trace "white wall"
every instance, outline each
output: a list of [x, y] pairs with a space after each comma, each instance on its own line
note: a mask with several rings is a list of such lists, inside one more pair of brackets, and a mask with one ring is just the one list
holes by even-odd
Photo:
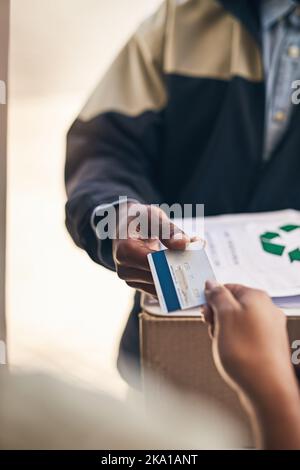
[[124, 42], [143, 18], [152, 12], [162, 0], [11, 0], [12, 6], [12, 23], [11, 84], [13, 95], [19, 97], [24, 96], [49, 95], [53, 93], [88, 92], [105, 70]]
[[5, 250], [6, 228], [6, 151], [7, 131], [6, 127], [7, 123], [7, 107], [5, 103], [7, 99], [5, 95], [7, 90], [7, 69], [8, 47], [9, 7], [9, 0], [1, 0], [0, 5], [0, 79], [2, 83], [1, 89], [0, 116], [0, 343], [0, 364], [5, 361], [3, 343], [5, 339]]
[[158, 4], [160, 0], [12, 0], [11, 32], [9, 140], [8, 196], [8, 315], [9, 357], [12, 364], [24, 367], [40, 367], [50, 370], [66, 371], [81, 379], [100, 384], [106, 389], [123, 393], [125, 388], [115, 369], [115, 361], [118, 343], [126, 318], [132, 294], [131, 290], [113, 274], [93, 263], [84, 252], [75, 247], [64, 227], [64, 208], [65, 196], [63, 178], [66, 132], [76, 114], [115, 54], [143, 17]]

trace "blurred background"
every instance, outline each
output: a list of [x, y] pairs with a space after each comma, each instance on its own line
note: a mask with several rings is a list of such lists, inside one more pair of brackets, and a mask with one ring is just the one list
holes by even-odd
[[71, 374], [74, 380], [97, 386], [120, 397], [126, 393], [126, 386], [117, 373], [115, 363], [119, 339], [129, 310], [132, 293], [114, 274], [93, 263], [84, 252], [76, 248], [67, 233], [64, 224], [64, 210], [65, 196], [63, 180], [66, 132], [95, 86], [123, 44], [144, 17], [153, 12], [161, 0], [11, 0], [10, 60], [9, 81], [9, 110], [7, 258], [7, 309], [9, 360], [12, 365]]

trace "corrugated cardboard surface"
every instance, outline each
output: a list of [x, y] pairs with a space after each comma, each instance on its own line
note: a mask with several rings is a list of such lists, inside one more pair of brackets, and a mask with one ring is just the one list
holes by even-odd
[[[5, 336], [5, 259], [6, 211], [6, 153], [7, 131], [7, 105], [3, 104], [0, 104], [0, 342], [0, 365], [3, 361], [3, 356]], [[4, 82], [7, 86], [8, 62], [8, 50], [9, 28], [9, 0], [1, 0], [0, 3], [0, 80]]]
[[[183, 391], [202, 396], [206, 396], [218, 402], [247, 426], [247, 435], [245, 446], [252, 445], [249, 421], [244, 412], [235, 393], [231, 390], [221, 378], [217, 371], [212, 358], [211, 347], [211, 341], [209, 337], [207, 327], [200, 317], [176, 317], [152, 315], [144, 312], [140, 314], [140, 338], [142, 365], [142, 373], [144, 392], [147, 400], [158, 400], [160, 395], [160, 389], [166, 381]], [[295, 339], [300, 339], [300, 318], [288, 320], [288, 328], [291, 341]], [[155, 379], [155, 385], [153, 390], [153, 375]], [[151, 389], [151, 394], [147, 392]]]

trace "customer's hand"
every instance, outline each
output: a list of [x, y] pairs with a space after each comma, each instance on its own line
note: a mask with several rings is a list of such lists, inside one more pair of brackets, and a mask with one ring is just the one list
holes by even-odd
[[286, 328], [286, 318], [282, 311], [276, 307], [266, 293], [238, 285], [219, 286], [214, 283], [207, 282], [206, 289], [207, 304], [204, 309], [204, 315], [211, 328], [213, 339], [213, 353], [216, 366], [227, 383], [238, 392], [242, 404], [249, 415], [252, 424], [256, 445], [261, 448], [268, 449], [300, 449], [300, 405], [299, 392], [294, 372], [291, 363], [289, 343]]
[[216, 366], [225, 380], [236, 389], [244, 392], [252, 398], [265, 392], [268, 387], [274, 382], [287, 380], [293, 373], [291, 364], [289, 343], [286, 328], [286, 318], [283, 312], [273, 304], [270, 298], [265, 292], [236, 285], [221, 286], [207, 281], [206, 288], [207, 305], [204, 309], [205, 318], [211, 327], [213, 339], [213, 353]]
[[[117, 234], [126, 234], [126, 239], [117, 239], [113, 241], [113, 257], [118, 276], [123, 280], [131, 287], [155, 296], [156, 293], [148, 262], [147, 255], [158, 250], [160, 241], [168, 248], [174, 250], [184, 250], [191, 239], [182, 232], [179, 228], [175, 226], [161, 209], [155, 206], [149, 206], [133, 203], [124, 205], [119, 210], [119, 221], [117, 229]], [[135, 230], [137, 216], [139, 216], [140, 223], [137, 230]]]

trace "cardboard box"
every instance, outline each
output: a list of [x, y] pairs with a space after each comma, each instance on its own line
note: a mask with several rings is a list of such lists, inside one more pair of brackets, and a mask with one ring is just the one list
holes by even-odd
[[[216, 401], [243, 423], [245, 430], [245, 440], [244, 447], [253, 447], [250, 424], [241, 406], [237, 396], [221, 378], [214, 364], [211, 349], [211, 340], [208, 334], [208, 328], [200, 316], [169, 316], [155, 315], [144, 311], [140, 315], [140, 338], [143, 386], [146, 400], [159, 400], [161, 388], [166, 381], [186, 394], [190, 393], [200, 397], [208, 397]], [[289, 317], [288, 322], [288, 330], [291, 343], [296, 339], [300, 339], [300, 317]], [[220, 429], [224, 429], [224, 423], [220, 423]], [[155, 376], [155, 384], [153, 389], [153, 376]]]

